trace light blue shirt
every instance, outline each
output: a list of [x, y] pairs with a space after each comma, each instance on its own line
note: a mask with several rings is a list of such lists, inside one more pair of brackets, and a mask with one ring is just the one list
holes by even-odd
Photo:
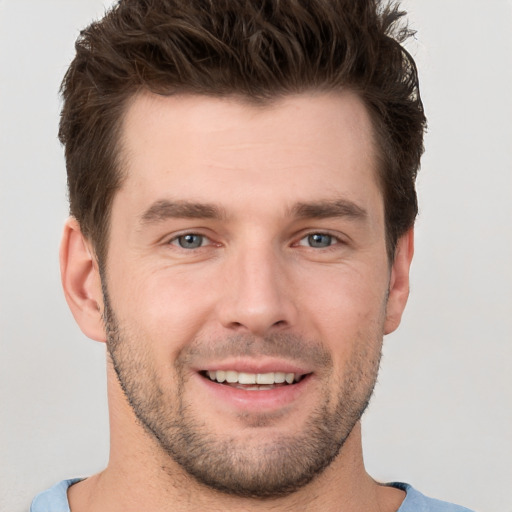
[[[406, 492], [406, 496], [398, 512], [471, 512], [469, 509], [456, 505], [430, 498], [425, 496], [407, 484], [397, 482], [388, 485], [402, 490]], [[80, 478], [65, 480], [60, 482], [51, 488], [37, 495], [31, 505], [30, 512], [70, 512], [67, 496], [67, 491], [70, 485], [81, 480]]]
[[73, 484], [81, 480], [79, 477], [74, 479], [63, 480], [47, 490], [42, 492], [35, 497], [30, 508], [30, 512], [70, 512], [69, 504], [67, 496], [67, 489]]

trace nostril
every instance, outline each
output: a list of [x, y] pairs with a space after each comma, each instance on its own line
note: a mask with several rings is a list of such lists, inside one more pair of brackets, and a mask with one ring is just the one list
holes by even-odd
[[252, 334], [264, 336], [268, 331], [281, 330], [285, 328], [289, 323], [285, 320], [279, 320], [269, 324], [267, 326], [253, 322], [248, 321], [246, 325], [244, 322], [235, 321], [231, 322], [228, 327], [235, 332], [250, 331]]

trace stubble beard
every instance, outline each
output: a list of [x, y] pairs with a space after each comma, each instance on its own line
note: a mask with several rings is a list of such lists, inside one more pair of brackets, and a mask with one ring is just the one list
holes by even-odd
[[[343, 376], [337, 378], [338, 393], [332, 396], [326, 393], [304, 425], [300, 434], [291, 435], [283, 434], [266, 438], [258, 430], [274, 420], [261, 415], [246, 426], [254, 429], [254, 439], [249, 440], [226, 435], [221, 437], [212, 432], [205, 421], [191, 410], [185, 394], [186, 379], [184, 368], [195, 350], [202, 350], [202, 343], [198, 340], [186, 348], [174, 364], [176, 379], [166, 387], [157, 380], [154, 365], [148, 356], [144, 340], [131, 336], [119, 325], [104, 289], [104, 318], [107, 334], [107, 348], [120, 385], [136, 417], [146, 432], [154, 438], [165, 454], [200, 484], [229, 495], [263, 499], [283, 497], [297, 491], [323, 472], [338, 455], [349, 435], [367, 407], [375, 386], [381, 354], [382, 332], [372, 333], [371, 339], [362, 340], [345, 369]], [[248, 336], [237, 336], [208, 344], [241, 354], [253, 354], [280, 356], [299, 356], [305, 361], [312, 358], [323, 367], [324, 380], [335, 378], [332, 374], [333, 361], [330, 353], [321, 345], [291, 334], [280, 334], [258, 341]], [[171, 475], [175, 469], [170, 464], [166, 468]]]

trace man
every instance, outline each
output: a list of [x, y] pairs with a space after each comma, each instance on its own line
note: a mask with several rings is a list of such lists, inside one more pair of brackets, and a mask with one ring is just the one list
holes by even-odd
[[83, 480], [68, 480], [37, 496], [32, 505], [32, 512], [245, 510], [372, 511], [459, 511], [463, 508], [429, 499], [406, 484], [378, 484], [366, 473], [362, 459], [360, 419], [374, 389], [384, 335], [397, 329], [408, 297], [409, 269], [413, 253], [413, 226], [417, 208], [414, 180], [419, 166], [425, 122], [414, 62], [399, 44], [406, 35], [398, 9], [368, 1], [174, 1], [126, 0], [80, 34], [75, 58], [64, 79], [60, 137], [66, 149], [71, 216], [65, 227], [61, 250], [62, 280], [66, 298], [77, 323], [87, 336], [107, 344], [111, 440], [110, 462], [104, 472]]

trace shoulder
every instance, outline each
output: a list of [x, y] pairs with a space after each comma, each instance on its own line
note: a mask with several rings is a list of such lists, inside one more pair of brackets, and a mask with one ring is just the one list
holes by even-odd
[[70, 512], [67, 496], [67, 489], [73, 484], [81, 480], [80, 478], [75, 478], [61, 481], [49, 489], [38, 494], [34, 499], [30, 508], [30, 512]]
[[397, 512], [473, 512], [465, 507], [427, 497], [408, 484], [397, 482], [388, 485], [402, 490], [406, 492], [406, 497], [401, 506]]

